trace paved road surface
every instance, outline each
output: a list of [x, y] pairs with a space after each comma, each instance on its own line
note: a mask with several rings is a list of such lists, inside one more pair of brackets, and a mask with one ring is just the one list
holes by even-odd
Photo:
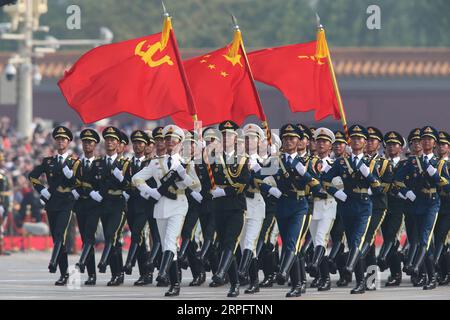
[[[109, 274], [102, 274], [98, 276], [96, 287], [88, 287], [81, 285], [80, 289], [70, 289], [66, 287], [57, 287], [53, 285], [59, 274], [49, 274], [46, 268], [50, 256], [50, 252], [31, 252], [29, 253], [17, 253], [7, 256], [0, 256], [0, 299], [117, 299], [169, 299], [162, 296], [166, 288], [158, 288], [153, 285], [142, 287], [134, 287], [133, 282], [137, 279], [137, 274], [126, 277], [125, 284], [119, 287], [107, 287], [106, 283], [109, 279]], [[425, 291], [420, 288], [414, 288], [407, 278], [399, 288], [384, 288], [384, 282], [389, 274], [385, 272], [380, 275], [382, 283], [380, 289], [361, 295], [349, 295], [350, 288], [339, 288], [333, 287], [331, 291], [323, 293], [311, 288], [299, 299], [304, 300], [333, 299], [361, 299], [365, 300], [372, 299], [450, 299], [450, 286], [442, 287], [429, 291]], [[206, 283], [200, 287], [187, 287], [192, 278], [189, 270], [183, 273], [182, 289], [180, 299], [202, 300], [207, 299], [226, 299], [227, 287], [209, 288]], [[285, 294], [288, 290], [287, 286], [275, 286], [271, 288], [264, 289], [257, 295], [245, 295], [242, 290], [239, 299], [284, 299]], [[77, 260], [78, 256], [69, 256], [69, 263], [74, 264]], [[85, 274], [80, 276], [83, 282], [86, 278]], [[333, 286], [337, 279], [333, 276]]]

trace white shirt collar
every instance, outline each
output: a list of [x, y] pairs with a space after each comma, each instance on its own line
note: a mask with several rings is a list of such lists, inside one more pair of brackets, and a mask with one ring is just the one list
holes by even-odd
[[134, 163], [135, 162], [138, 160], [142, 163], [145, 159], [145, 155], [143, 156], [139, 158], [138, 159], [135, 155], [134, 159]]
[[400, 160], [401, 159], [400, 156], [398, 156], [393, 158], [392, 159], [392, 160], [394, 164], [394, 166], [396, 166]]
[[91, 165], [95, 159], [95, 156], [94, 156], [90, 158], [86, 158], [86, 157], [84, 154], [81, 158], [81, 159], [84, 163], [85, 160], [89, 160], [90, 162]]
[[289, 157], [293, 160], [294, 160], [298, 154], [299, 153], [295, 152], [291, 154], [285, 153], [286, 157], [286, 161]]
[[423, 158], [423, 160], [426, 156], [427, 157], [429, 161], [430, 160], [433, 158], [434, 154], [435, 153], [431, 153], [426, 155], [424, 153]]
[[307, 156], [308, 154], [306, 150], [305, 152], [304, 152], [301, 154], [298, 155], [302, 158], [303, 158]]
[[111, 158], [111, 163], [115, 163], [114, 162], [116, 159], [118, 155], [117, 154], [116, 152], [115, 154], [114, 154], [110, 156], [106, 155], [106, 160], [107, 162], [108, 158]]
[[354, 155], [353, 152], [351, 156], [352, 160], [353, 161], [354, 161], [354, 157], [355, 157], [359, 160], [361, 160], [363, 158], [364, 154], [362, 153], [358, 154], [360, 155]]
[[59, 157], [61, 156], [63, 157], [63, 161], [64, 163], [69, 155], [69, 151], [66, 151], [65, 153], [61, 155], [61, 154], [58, 153], [56, 156], [56, 158], [59, 162]]

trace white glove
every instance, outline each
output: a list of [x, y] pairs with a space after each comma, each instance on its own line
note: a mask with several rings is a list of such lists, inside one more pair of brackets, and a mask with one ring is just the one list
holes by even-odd
[[400, 192], [398, 192], [397, 196], [402, 199], [405, 200], [407, 200], [407, 198]]
[[141, 184], [136, 187], [142, 192], [140, 193], [142, 196], [143, 192], [145, 194], [149, 194], [151, 188], [146, 184], [144, 183], [145, 184]]
[[48, 188], [43, 188], [45, 189], [42, 189], [40, 193], [45, 199], [49, 200], [51, 196], [51, 195], [47, 189]]
[[305, 172], [306, 174], [306, 169], [304, 165], [300, 162], [295, 166], [295, 168], [300, 175], [303, 176], [304, 176]]
[[261, 167], [257, 162], [251, 165], [251, 170], [255, 172], [256, 173], [261, 170]]
[[80, 196], [78, 192], [74, 189], [73, 191], [72, 189], [72, 193], [76, 201], [77, 200], [78, 200]]
[[277, 188], [275, 187], [271, 187], [268, 192], [270, 192], [268, 193], [278, 199], [282, 196], [282, 192]]
[[437, 170], [436, 168], [435, 168], [431, 165], [429, 165], [427, 169], [427, 171], [430, 176], [434, 176], [436, 174]]
[[186, 176], [186, 170], [183, 166], [183, 164], [182, 166], [181, 164], [177, 166], [176, 171], [179, 175], [181, 178], [182, 179], [184, 180]]
[[193, 191], [192, 190], [191, 195], [198, 203], [201, 203], [203, 199], [202, 195], [199, 192]]
[[226, 195], [225, 191], [221, 188], [219, 187], [214, 188], [216, 189], [211, 190], [211, 195], [212, 193], [213, 198], [217, 198], [221, 197], [226, 196]]
[[4, 216], [3, 215], [5, 211], [4, 207], [2, 206], [4, 205], [0, 205], [0, 216]]
[[278, 151], [276, 146], [273, 144], [272, 144], [270, 148], [270, 153], [271, 155], [275, 155], [277, 152]]
[[334, 195], [334, 197], [342, 201], [343, 202], [345, 202], [347, 200], [347, 196], [345, 192], [342, 190], [338, 190]]
[[126, 201], [128, 201], [130, 198], [130, 196], [127, 192], [123, 191], [123, 195]]
[[371, 196], [373, 195], [373, 193], [370, 187], [369, 187], [368, 191], [368, 195]]
[[150, 196], [156, 200], [158, 200], [162, 197], [161, 195], [156, 188], [150, 188], [150, 190], [148, 192]]
[[101, 202], [103, 199], [99, 192], [97, 191], [91, 191], [90, 194], [89, 194], [92, 199], [98, 202]]
[[360, 167], [359, 170], [363, 176], [367, 178], [370, 173], [370, 169], [363, 163]]
[[73, 171], [69, 169], [67, 165], [63, 168], [63, 172], [67, 179], [71, 179], [73, 175]]
[[141, 191], [140, 190], [140, 195], [144, 198], [148, 200], [150, 196], [150, 193], [147, 191], [143, 191], [145, 190]]
[[322, 165], [321, 172], [327, 173], [330, 170], [331, 166], [325, 161], [321, 163], [323, 164]]
[[47, 204], [41, 199], [39, 199], [40, 202], [42, 206], [45, 206]]
[[121, 171], [121, 170], [116, 167], [113, 172], [113, 174], [116, 178], [117, 179], [121, 182], [123, 181], [124, 177]]
[[414, 202], [416, 198], [416, 196], [413, 191], [409, 190], [406, 194], [406, 198], [407, 198], [412, 202]]

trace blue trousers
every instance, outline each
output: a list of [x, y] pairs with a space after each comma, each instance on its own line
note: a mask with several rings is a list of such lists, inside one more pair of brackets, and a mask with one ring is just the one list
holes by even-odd
[[434, 229], [438, 215], [440, 207], [440, 201], [439, 197], [427, 198], [418, 196], [416, 200], [413, 204], [415, 207], [414, 213], [417, 226], [419, 241], [420, 246], [426, 246], [428, 251], [430, 247]]
[[288, 251], [297, 253], [300, 248], [301, 233], [306, 220], [308, 208], [306, 200], [302, 201], [298, 201], [295, 199], [284, 198], [280, 199], [278, 204], [277, 219], [279, 230], [283, 245], [283, 251]]

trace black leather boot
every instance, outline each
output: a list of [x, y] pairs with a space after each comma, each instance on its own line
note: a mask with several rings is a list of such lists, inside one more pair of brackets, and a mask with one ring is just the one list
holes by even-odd
[[235, 297], [239, 296], [239, 288], [240, 286], [238, 272], [238, 268], [236, 260], [233, 255], [232, 260], [229, 267], [228, 272], [230, 284], [230, 289], [227, 295], [227, 297]]
[[346, 263], [345, 269], [347, 273], [353, 273], [355, 266], [358, 261], [360, 257], [360, 252], [358, 248], [355, 247], [351, 249]]
[[404, 266], [402, 271], [406, 273], [407, 275], [411, 275], [413, 272], [413, 262], [418, 249], [418, 244], [416, 243], [410, 243], [409, 247], [405, 260]]
[[297, 256], [295, 256], [294, 260], [291, 267], [290, 273], [291, 285], [291, 289], [286, 295], [287, 298], [296, 297], [300, 297], [302, 293], [301, 283], [300, 278], [300, 270], [299, 261]]
[[48, 267], [50, 273], [56, 273], [58, 265], [58, 259], [63, 245], [62, 241], [59, 241], [55, 243], [53, 248], [51, 258]]
[[139, 248], [139, 244], [135, 242], [132, 242], [129, 249], [125, 265], [122, 271], [126, 273], [128, 275], [132, 275], [133, 261], [135, 261], [136, 254]]
[[329, 265], [327, 259], [327, 257], [324, 257], [320, 265], [320, 276], [321, 280], [319, 283], [318, 287], [318, 291], [327, 291], [331, 289], [331, 283], [329, 269]]
[[253, 252], [249, 249], [245, 249], [243, 252], [240, 262], [239, 266], [238, 271], [239, 278], [241, 283], [248, 277], [250, 265], [252, 261], [253, 256]]
[[226, 273], [227, 273], [230, 266], [234, 259], [233, 253], [231, 250], [227, 249], [222, 252], [217, 272], [213, 275], [212, 280], [214, 282], [220, 284], [224, 284], [224, 281]]
[[305, 258], [301, 255], [299, 256], [298, 256], [300, 272], [301, 294], [306, 293], [306, 286], [307, 282], [306, 269], [305, 264], [306, 266]]
[[419, 274], [419, 270], [422, 265], [423, 262], [427, 252], [427, 250], [426, 246], [422, 245], [418, 248], [418, 249], [417, 253], [416, 253], [412, 267], [412, 270], [415, 275]]
[[337, 273], [337, 268], [338, 270], [337, 263], [337, 259], [338, 255], [340, 255], [344, 249], [344, 244], [343, 246], [342, 242], [336, 242], [338, 243], [333, 243], [333, 244], [332, 248], [328, 257], [329, 267], [330, 273], [335, 274]]
[[134, 282], [134, 286], [144, 286], [152, 283], [153, 281], [153, 274], [151, 273], [146, 272], [146, 273], [140, 275], [139, 279], [138, 280]]
[[161, 264], [159, 269], [159, 273], [156, 280], [159, 282], [162, 282], [167, 283], [169, 280], [169, 276], [168, 271], [169, 273], [169, 268], [172, 262], [174, 257], [174, 253], [168, 250], [166, 250], [163, 254]]
[[380, 271], [383, 271], [387, 269], [388, 267], [388, 259], [391, 252], [394, 246], [394, 242], [392, 241], [388, 241], [390, 242], [384, 242], [380, 250], [379, 257], [378, 255], [377, 263], [380, 269]]
[[387, 287], [391, 287], [400, 286], [402, 279], [402, 275], [401, 273], [397, 273], [389, 276], [388, 277], [387, 281], [385, 285]]
[[212, 243], [212, 240], [208, 239], [206, 239], [201, 248], [200, 252], [198, 253], [198, 257], [202, 263], [204, 263], [206, 256], [210, 247]]
[[84, 284], [87, 286], [95, 286], [96, 284], [96, 274], [90, 274]]
[[250, 265], [249, 275], [250, 277], [250, 284], [248, 288], [243, 292], [246, 294], [252, 294], [256, 293], [260, 291], [259, 288], [258, 269], [258, 260], [257, 258], [253, 258]]
[[311, 264], [311, 271], [316, 275], [320, 274], [319, 273], [319, 267], [326, 251], [326, 248], [322, 246], [317, 246], [314, 248], [314, 252]]
[[160, 251], [161, 247], [161, 243], [159, 242], [154, 242], [149, 253], [147, 261], [146, 260], [145, 266], [147, 269], [148, 270], [153, 273], [153, 271], [155, 267], [156, 261], [155, 261]]
[[102, 254], [100, 261], [98, 265], [99, 271], [101, 273], [105, 273], [106, 271], [109, 260], [109, 257], [111, 253], [113, 247], [112, 243], [106, 243], [103, 251]]
[[55, 282], [55, 286], [62, 286], [66, 285], [69, 278], [69, 274], [66, 273], [66, 274], [61, 275], [59, 279]]
[[177, 260], [175, 260], [171, 262], [169, 269], [170, 286], [168, 291], [165, 294], [166, 298], [167, 297], [179, 296], [180, 290], [180, 286], [179, 271], [178, 264]]
[[76, 263], [76, 268], [77, 266], [81, 273], [84, 273], [86, 265], [86, 262], [90, 254], [92, 249], [93, 249], [93, 245], [91, 244], [85, 244], [83, 247], [81, 255], [78, 263]]
[[180, 249], [178, 252], [177, 259], [179, 266], [186, 270], [189, 265], [186, 253], [191, 241], [189, 240], [191, 239], [183, 239], [181, 244]]
[[284, 255], [280, 265], [280, 269], [277, 275], [277, 281], [279, 285], [283, 285], [288, 279], [291, 267], [296, 259], [296, 255], [294, 252], [290, 251], [286, 251]]
[[436, 288], [437, 284], [437, 278], [433, 256], [430, 254], [428, 254], [425, 259], [426, 268], [428, 276], [428, 282], [427, 284], [423, 286], [423, 290], [431, 290]]
[[355, 287], [351, 290], [351, 294], [361, 294], [365, 293], [366, 283], [365, 284], [364, 270], [361, 261], [357, 263], [354, 269], [355, 269], [356, 287]]

